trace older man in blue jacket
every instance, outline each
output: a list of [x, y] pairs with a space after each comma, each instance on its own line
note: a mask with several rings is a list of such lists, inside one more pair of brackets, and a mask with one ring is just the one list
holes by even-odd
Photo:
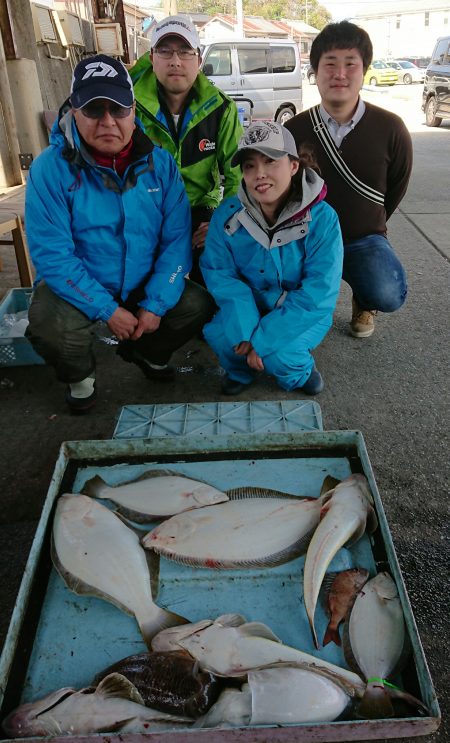
[[26, 227], [31, 256], [37, 272], [36, 286], [29, 314], [30, 322], [27, 335], [37, 352], [55, 368], [58, 379], [67, 384], [66, 400], [72, 412], [84, 412], [94, 405], [96, 396], [93, 327], [95, 321], [102, 320], [119, 340], [118, 352], [126, 361], [135, 362], [150, 379], [174, 379], [174, 369], [168, 363], [172, 352], [197, 333], [211, 316], [214, 305], [205, 289], [184, 278], [191, 268], [190, 210], [182, 180], [172, 155], [150, 143], [134, 114], [135, 104], [131, 80], [123, 63], [103, 55], [82, 60], [74, 70], [70, 100], [62, 107], [52, 132], [49, 146], [36, 160], [31, 169], [26, 192]]

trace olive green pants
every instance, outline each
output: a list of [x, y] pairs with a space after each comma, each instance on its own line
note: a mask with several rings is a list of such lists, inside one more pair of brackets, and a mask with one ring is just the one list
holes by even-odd
[[[36, 351], [47, 363], [55, 368], [56, 375], [59, 380], [66, 383], [78, 382], [91, 375], [95, 371], [94, 341], [95, 322], [90, 320], [86, 315], [51, 291], [44, 281], [35, 288], [29, 312], [29, 325], [25, 334]], [[165, 314], [157, 331], [144, 334], [137, 341], [126, 341], [118, 344], [122, 356], [129, 356], [135, 354], [153, 363], [163, 365], [168, 362], [173, 352], [202, 330], [203, 325], [211, 319], [215, 309], [214, 301], [205, 289], [191, 281], [185, 279], [185, 288], [177, 305]], [[141, 293], [137, 292], [122, 305], [134, 314], [138, 308], [137, 301]]]

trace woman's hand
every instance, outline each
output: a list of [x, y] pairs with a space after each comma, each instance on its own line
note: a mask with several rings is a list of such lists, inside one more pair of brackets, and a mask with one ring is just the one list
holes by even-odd
[[250, 352], [252, 349], [252, 344], [248, 341], [242, 341], [236, 346], [234, 348], [235, 353], [240, 356], [247, 356]]
[[256, 371], [264, 371], [264, 365], [262, 360], [260, 356], [256, 352], [252, 347], [252, 350], [248, 353], [247, 358], [247, 363], [249, 367]]
[[234, 347], [234, 351], [237, 355], [242, 356], [246, 356], [247, 360], [247, 364], [256, 371], [264, 371], [264, 366], [263, 362], [261, 358], [255, 351], [250, 341], [241, 341], [238, 345]]

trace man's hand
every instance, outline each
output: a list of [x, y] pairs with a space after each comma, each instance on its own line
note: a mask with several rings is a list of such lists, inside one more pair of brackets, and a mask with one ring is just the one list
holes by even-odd
[[112, 333], [120, 340], [127, 340], [132, 336], [138, 324], [137, 318], [130, 312], [122, 307], [118, 307], [106, 323]]
[[192, 246], [194, 250], [204, 248], [206, 236], [208, 230], [209, 222], [201, 222], [198, 227], [195, 231], [192, 236]]
[[145, 333], [152, 333], [159, 329], [161, 317], [143, 308], [140, 308], [137, 313], [137, 326], [131, 336], [131, 340], [137, 340]]
[[261, 358], [253, 348], [247, 356], [247, 363], [250, 367], [256, 371], [264, 371], [264, 366], [263, 362]]

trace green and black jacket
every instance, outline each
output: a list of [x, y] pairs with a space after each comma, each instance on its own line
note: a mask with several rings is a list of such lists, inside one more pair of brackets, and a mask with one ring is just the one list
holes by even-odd
[[177, 128], [164, 100], [163, 88], [158, 83], [148, 52], [140, 58], [129, 72], [133, 81], [137, 103], [136, 113], [143, 124], [146, 133], [154, 143], [161, 146], [173, 155], [181, 172], [191, 207], [201, 206], [215, 208], [220, 200], [220, 173], [224, 176], [224, 198], [235, 194], [241, 179], [240, 167], [231, 168], [231, 159], [237, 148], [242, 131], [235, 103], [224, 93], [212, 84], [203, 73], [199, 72], [179, 119]]

